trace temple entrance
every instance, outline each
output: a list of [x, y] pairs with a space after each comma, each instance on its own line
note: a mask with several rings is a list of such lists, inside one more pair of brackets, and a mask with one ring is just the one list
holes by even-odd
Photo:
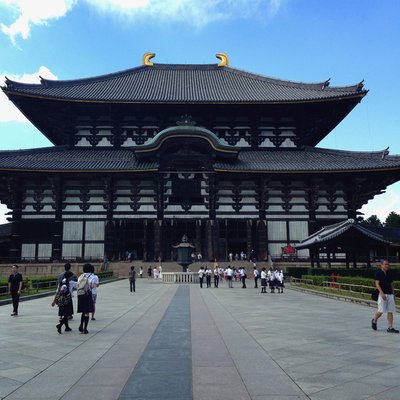
[[227, 250], [228, 256], [228, 261], [230, 252], [233, 256], [233, 257], [234, 262], [238, 257], [238, 260], [241, 260], [241, 254], [242, 252], [246, 253], [247, 245], [245, 241], [229, 240], [228, 241], [228, 246]]

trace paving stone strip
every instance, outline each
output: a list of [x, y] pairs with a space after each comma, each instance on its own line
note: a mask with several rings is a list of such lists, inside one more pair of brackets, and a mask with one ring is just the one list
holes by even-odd
[[120, 400], [149, 400], [154, 399], [173, 400], [192, 400], [192, 363], [190, 309], [189, 285], [180, 285], [165, 314], [150, 340], [140, 359], [128, 380], [119, 397]]

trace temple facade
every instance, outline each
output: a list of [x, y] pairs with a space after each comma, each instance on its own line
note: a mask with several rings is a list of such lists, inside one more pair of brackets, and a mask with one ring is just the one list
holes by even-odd
[[[54, 147], [0, 152], [0, 200], [10, 209], [11, 241], [8, 257], [13, 260], [27, 259], [41, 260], [121, 259], [126, 251], [134, 252], [143, 260], [174, 260], [174, 247], [184, 234], [205, 259], [226, 259], [229, 253], [246, 253], [262, 261], [269, 254], [276, 257], [288, 243], [295, 244], [325, 226], [357, 216], [357, 209], [400, 178], [400, 156], [388, 155], [386, 151], [374, 152], [342, 151], [315, 147], [319, 142], [334, 129], [367, 94], [362, 82], [351, 86], [335, 87], [328, 81], [310, 84], [275, 79], [232, 68], [226, 54], [218, 54], [219, 63], [202, 65], [157, 64], [151, 61], [155, 54], [148, 53], [139, 67], [102, 76], [67, 81], [42, 79], [40, 84], [24, 84], [7, 79], [3, 91], [31, 122], [53, 143]], [[308, 248], [298, 252], [299, 257], [309, 257]]]

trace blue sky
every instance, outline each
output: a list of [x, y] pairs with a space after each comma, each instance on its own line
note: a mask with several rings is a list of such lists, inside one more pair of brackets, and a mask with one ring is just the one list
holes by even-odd
[[[156, 53], [155, 63], [216, 63], [215, 53], [222, 52], [229, 54], [231, 66], [268, 76], [304, 82], [319, 82], [331, 78], [331, 86], [355, 84], [364, 79], [366, 88], [371, 91], [345, 120], [320, 143], [318, 147], [367, 151], [378, 151], [390, 146], [390, 154], [400, 154], [400, 142], [398, 138], [400, 123], [400, 80], [398, 75], [400, 70], [400, 1], [395, 0], [64, 0], [0, 0], [0, 80], [3, 85], [4, 75], [17, 80], [36, 82], [39, 75], [55, 79], [74, 79], [108, 73], [140, 65], [142, 55], [149, 51]], [[0, 150], [50, 146], [50, 142], [26, 120], [1, 92], [0, 97]], [[389, 187], [384, 195], [377, 196], [361, 209], [366, 217], [375, 213], [383, 221], [391, 210], [400, 213], [400, 182]], [[0, 223], [5, 222], [6, 207], [0, 204]]]

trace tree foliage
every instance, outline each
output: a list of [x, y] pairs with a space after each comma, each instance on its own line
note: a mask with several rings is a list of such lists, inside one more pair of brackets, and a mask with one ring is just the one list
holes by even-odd
[[364, 221], [366, 223], [372, 226], [382, 226], [382, 222], [380, 220], [377, 216], [378, 215], [372, 215]]
[[386, 227], [400, 228], [400, 215], [395, 212], [392, 211], [388, 216], [386, 219], [385, 224]]

